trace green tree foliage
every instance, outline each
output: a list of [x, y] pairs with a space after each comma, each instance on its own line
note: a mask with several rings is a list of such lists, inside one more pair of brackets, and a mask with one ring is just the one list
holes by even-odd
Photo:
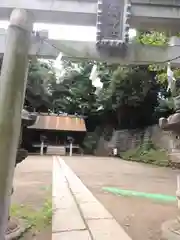
[[[97, 125], [110, 124], [118, 128], [135, 128], [151, 124], [161, 115], [172, 110], [167, 103], [167, 99], [171, 95], [165, 90], [167, 89], [166, 66], [164, 65], [139, 66], [131, 67], [122, 67], [116, 64], [110, 65], [103, 63], [98, 64], [98, 70], [100, 78], [103, 83], [103, 87], [97, 94], [96, 89], [89, 78], [92, 67], [94, 62], [87, 62], [75, 65], [70, 62], [65, 62], [62, 76], [58, 80], [53, 67], [52, 62], [43, 62], [38, 60], [30, 63], [25, 101], [25, 106], [31, 111], [50, 111], [55, 113], [59, 113], [63, 112], [73, 114], [85, 115], [87, 118], [87, 122], [93, 130]], [[164, 33], [152, 32], [139, 32], [136, 40], [142, 44], [147, 44], [161, 46], [166, 45], [168, 41], [168, 37]], [[178, 79], [180, 73], [179, 69], [175, 69], [175, 75]], [[162, 99], [165, 99], [164, 103]]]
[[169, 39], [165, 33], [164, 32], [148, 31], [138, 31], [136, 39], [137, 41], [138, 42], [142, 44], [148, 45], [161, 46], [167, 45]]
[[[148, 31], [144, 32], [140, 31], [137, 34], [136, 41], [144, 45], [163, 46], [167, 46], [169, 39], [169, 37], [164, 32]], [[149, 69], [152, 71], [155, 71], [157, 74], [157, 79], [162, 85], [167, 87], [167, 73], [166, 75], [167, 67], [167, 63], [163, 63], [159, 64], [153, 64], [149, 65]], [[178, 79], [180, 78], [180, 69], [178, 68], [173, 68], [175, 78]]]
[[[173, 93], [169, 92], [167, 92], [167, 84], [168, 86], [167, 77], [167, 63], [164, 63], [160, 64], [153, 64], [149, 65], [149, 69], [156, 72], [156, 79], [160, 84], [161, 88], [160, 89], [160, 96], [158, 100], [159, 102], [158, 108], [157, 106], [155, 113], [158, 117], [165, 116], [167, 116], [173, 112], [172, 101], [172, 97], [176, 96], [180, 94], [180, 69], [175, 67], [172, 67], [173, 72], [176, 79], [176, 88], [174, 92]], [[167, 33], [161, 32], [149, 31], [147, 32], [138, 32], [137, 37], [137, 41], [141, 43], [142, 44], [158, 46], [165, 46], [168, 44], [169, 38], [166, 34]]]
[[98, 70], [100, 78], [103, 83], [103, 87], [97, 95], [96, 88], [92, 85], [92, 81], [89, 79], [91, 70], [94, 63], [88, 62], [79, 64], [65, 63], [64, 66], [64, 73], [58, 82], [51, 63], [43, 63], [38, 61], [38, 62], [31, 63], [28, 78], [28, 83], [26, 93], [26, 103], [31, 109], [35, 109], [41, 111], [47, 111], [49, 110], [55, 113], [63, 113], [83, 115], [86, 116], [88, 127], [93, 130], [99, 125], [104, 125], [108, 124], [112, 125], [116, 128], [133, 128], [140, 127], [151, 124], [155, 121], [154, 113], [158, 105], [158, 94], [160, 90], [160, 86], [155, 79], [156, 73], [143, 66], [133, 67], [121, 67], [118, 65], [108, 65], [104, 63], [98, 64]]
[[43, 107], [55, 113], [63, 113], [83, 115], [87, 117], [87, 121], [93, 130], [98, 124], [103, 125], [110, 124], [117, 128], [124, 128], [129, 127], [133, 128], [151, 124], [153, 120], [153, 115], [154, 109], [157, 105], [157, 95], [160, 87], [154, 79], [155, 74], [146, 67], [122, 67], [115, 65], [99, 64], [98, 69], [99, 75], [103, 84], [103, 88], [97, 95], [96, 88], [92, 85], [92, 81], [89, 79], [93, 63], [88, 62], [75, 65], [69, 63], [64, 66], [65, 71], [59, 82], [56, 78], [52, 65], [40, 62], [31, 63], [28, 78], [28, 83], [26, 93], [26, 103], [32, 108], [42, 111]]
[[136, 67], [127, 67], [113, 66], [109, 71], [113, 70], [109, 79], [109, 86], [108, 84], [107, 73], [107, 69], [105, 78], [102, 70], [102, 79], [105, 79], [106, 84], [104, 86], [103, 90], [99, 96], [99, 100], [106, 111], [112, 111], [115, 113], [117, 121], [117, 127], [124, 128], [131, 128], [142, 127], [145, 125], [152, 124], [153, 120], [153, 114], [154, 110], [158, 103], [157, 97], [159, 90], [159, 84], [155, 80], [155, 76], [154, 72], [150, 72], [147, 67], [142, 66]]
[[70, 69], [69, 67], [66, 73], [65, 71], [65, 76], [61, 81], [60, 83], [56, 83], [53, 85], [52, 96], [52, 100], [55, 112], [65, 112], [70, 114], [89, 115], [92, 111], [96, 110], [96, 101], [95, 88], [92, 84], [92, 82], [89, 78], [91, 70], [91, 64], [79, 64], [78, 66], [74, 66], [72, 65]]
[[25, 105], [28, 110], [33, 111], [33, 110], [40, 111], [47, 111], [52, 108], [52, 104], [50, 100], [51, 94], [51, 86], [56, 80], [56, 76], [51, 62], [34, 61], [34, 62], [31, 61], [29, 66], [28, 79], [25, 98]]

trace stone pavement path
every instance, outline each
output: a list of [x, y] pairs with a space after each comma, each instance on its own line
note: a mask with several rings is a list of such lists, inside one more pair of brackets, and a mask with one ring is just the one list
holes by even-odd
[[92, 194], [83, 184], [81, 181], [71, 170], [60, 157], [54, 157], [53, 162], [53, 205], [54, 213], [52, 223], [52, 240], [72, 240], [76, 239], [87, 240], [120, 240], [118, 239], [127, 240], [131, 240], [130, 238], [112, 216]]
[[175, 195], [177, 183], [177, 175], [180, 174], [180, 170], [175, 170], [144, 164], [127, 161], [123, 161], [122, 159], [109, 157], [77, 156], [71, 157], [63, 157], [66, 163], [92, 193], [113, 216], [116, 220], [124, 229], [133, 240], [160, 240], [161, 236], [161, 227], [163, 223], [170, 219], [175, 219], [177, 216], [177, 203], [175, 202], [170, 203], [135, 197], [128, 197], [118, 196], [104, 191], [102, 187], [116, 187], [121, 189], [138, 191], [140, 192], [155, 193], [169, 195]]

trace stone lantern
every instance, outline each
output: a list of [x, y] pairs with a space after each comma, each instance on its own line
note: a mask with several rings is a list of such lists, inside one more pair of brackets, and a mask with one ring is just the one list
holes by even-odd
[[[20, 136], [18, 149], [17, 151], [15, 167], [16, 167], [16, 165], [20, 163], [25, 159], [28, 157], [28, 151], [25, 149], [21, 148], [22, 138], [22, 133], [23, 129], [34, 124], [36, 120], [37, 116], [33, 113], [29, 113], [29, 112], [23, 109], [22, 111], [21, 120], [22, 118], [21, 127], [21, 132]], [[23, 228], [18, 220], [19, 219], [11, 219], [11, 217], [9, 217], [8, 225], [6, 233], [6, 240], [16, 239], [21, 235], [24, 230], [24, 228]], [[13, 194], [13, 190], [12, 188], [12, 192]]]
[[[167, 118], [162, 118], [159, 120], [159, 124], [160, 128], [171, 133], [173, 144], [170, 155], [170, 160], [172, 164], [173, 165], [179, 168], [180, 168], [180, 96], [178, 92], [173, 90], [177, 87], [175, 83], [173, 89], [171, 89], [172, 95], [174, 95], [174, 99], [175, 113], [171, 115]], [[173, 220], [170, 220], [166, 222], [162, 225], [162, 234], [163, 239], [171, 240], [179, 240], [180, 238], [180, 186], [178, 186], [178, 189], [176, 193], [178, 204], [178, 215], [177, 219]]]

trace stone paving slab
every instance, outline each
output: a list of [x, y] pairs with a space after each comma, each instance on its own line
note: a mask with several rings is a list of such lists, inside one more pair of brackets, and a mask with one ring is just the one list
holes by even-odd
[[52, 190], [53, 194], [53, 208], [54, 212], [52, 222], [52, 232], [56, 233], [72, 231], [76, 230], [77, 231], [81, 231], [86, 229], [86, 227], [83, 219], [81, 216], [76, 203], [74, 200], [73, 196], [68, 187], [68, 183], [62, 169], [58, 163], [58, 161], [54, 160], [53, 167], [53, 186]]
[[55, 211], [52, 222], [52, 231], [55, 232], [69, 231], [76, 230], [85, 230], [86, 228], [86, 227], [82, 218], [81, 217], [77, 208], [73, 206], [73, 207], [65, 209], [59, 209]]
[[92, 234], [94, 239], [101, 240], [131, 240], [131, 239], [120, 226], [116, 221], [115, 219], [95, 219], [91, 220], [87, 220], [87, 223], [90, 230]]
[[97, 202], [92, 202], [80, 203], [80, 207], [83, 213], [84, 218], [88, 220], [89, 219], [111, 219], [113, 218], [111, 214], [98, 202], [96, 201]]
[[[93, 238], [93, 240], [131, 240], [131, 238], [126, 234], [124, 230], [116, 221], [113, 217], [104, 207], [93, 195], [73, 172], [60, 157], [55, 157], [56, 164], [54, 165], [57, 172], [57, 168], [63, 182], [64, 187], [56, 186], [54, 192], [57, 193], [58, 197], [55, 197], [56, 204], [55, 204], [58, 209], [57, 214], [61, 215], [56, 218], [56, 224], [53, 229], [55, 233], [53, 235], [53, 240], [69, 240], [73, 239], [74, 240], [79, 239], [86, 240], [92, 240], [91, 235]], [[58, 234], [56, 228], [61, 229], [57, 224], [67, 224], [67, 221], [64, 219], [65, 223], [62, 222], [63, 215], [67, 217], [72, 224], [70, 218], [76, 218], [75, 215], [81, 216], [81, 220], [84, 222], [85, 226], [84, 230], [80, 229], [81, 226], [79, 224], [77, 231], [73, 231], [72, 225], [70, 226], [72, 229], [68, 231], [59, 231]], [[72, 212], [72, 217], [69, 210], [69, 214], [63, 214], [61, 209], [66, 209], [67, 213], [70, 208], [68, 201], [67, 188], [72, 195], [72, 198], [76, 205], [79, 212]], [[55, 181], [59, 180], [59, 186], [61, 182], [57, 175], [54, 178]], [[59, 195], [58, 191], [59, 188], [63, 189]], [[65, 199], [67, 195], [67, 203]], [[65, 191], [65, 184], [67, 189]], [[63, 201], [61, 203], [57, 201]], [[59, 221], [58, 218], [62, 218]], [[61, 177], [64, 176], [64, 179]]]
[[57, 161], [56, 162], [54, 157], [53, 160], [53, 166], [52, 183], [53, 183], [52, 186], [52, 196], [58, 198], [58, 197], [62, 197], [62, 192], [64, 195], [65, 191], [69, 191], [67, 187], [67, 181], [63, 173], [62, 174], [62, 170], [59, 165]]
[[88, 231], [86, 230], [84, 231], [76, 231], [62, 232], [53, 234], [52, 239], [53, 240], [91, 240], [91, 238]]
[[98, 202], [97, 201], [95, 197], [93, 196], [91, 192], [85, 192], [87, 191], [80, 192], [76, 192], [76, 195], [73, 191], [73, 188], [72, 190], [73, 194], [75, 194], [77, 202], [80, 204], [87, 203], [91, 203], [89, 202], [94, 203]]

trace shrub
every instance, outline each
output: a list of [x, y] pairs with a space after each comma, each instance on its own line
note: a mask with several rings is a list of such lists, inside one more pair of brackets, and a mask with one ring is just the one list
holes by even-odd
[[151, 141], [148, 142], [143, 144], [134, 149], [129, 150], [121, 154], [122, 158], [126, 160], [128, 160], [140, 162], [153, 164], [161, 166], [170, 166], [168, 156], [166, 151], [162, 149], [157, 149]]

